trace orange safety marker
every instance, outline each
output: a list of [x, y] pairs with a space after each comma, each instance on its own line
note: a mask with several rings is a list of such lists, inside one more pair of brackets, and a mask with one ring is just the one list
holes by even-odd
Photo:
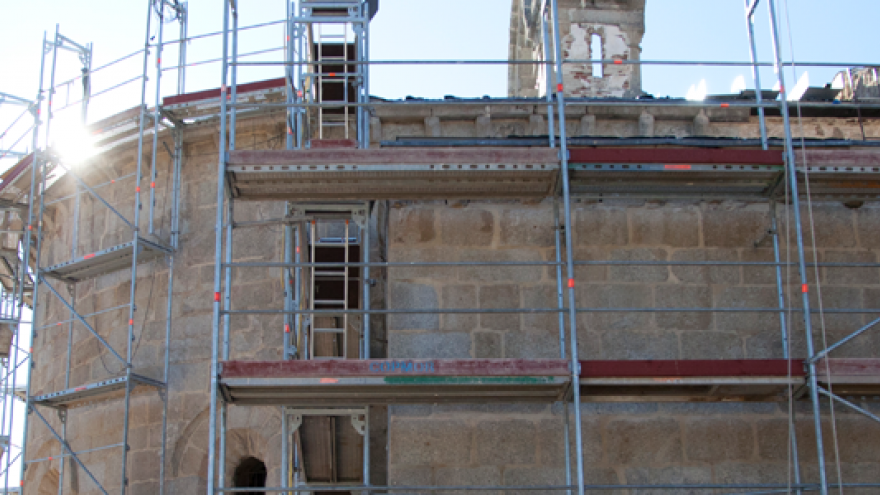
[[685, 164], [666, 164], [665, 166], [664, 164], [664, 169], [671, 170], [689, 170], [691, 169], [691, 165]]
[[115, 183], [115, 179], [111, 179], [111, 184], [114, 184]]
[[570, 278], [568, 281], [568, 287], [570, 288], [574, 288], [575, 286], [575, 282], [573, 278]]
[[140, 186], [137, 186], [136, 188], [136, 192], [139, 193], [141, 190]]
[[133, 326], [134, 324], [134, 323], [133, 319], [130, 319], [129, 322], [129, 326]]
[[221, 297], [220, 292], [215, 292], [214, 296], [214, 300], [215, 302], [219, 302], [221, 299]]
[[562, 92], [563, 90], [563, 85], [564, 84], [560, 83], [558, 84], [557, 85], [557, 92]]
[[151, 182], [150, 185], [151, 188], [155, 188], [155, 182]]
[[809, 292], [809, 289], [808, 284], [803, 284], [802, 287], [802, 293], [806, 293], [805, 294]]
[[285, 333], [290, 333], [290, 328], [289, 324], [285, 324]]
[[94, 253], [83, 256], [83, 259], [90, 259], [94, 257], [95, 257], [95, 255]]
[[614, 62], [615, 65], [622, 65], [623, 63], [623, 61], [618, 59], [615, 59]]
[[730, 106], [730, 104], [728, 103], [724, 103], [720, 104], [720, 107], [723, 108], [729, 108]]
[[296, 253], [299, 254], [300, 252], [300, 248], [298, 245], [296, 248]]
[[335, 77], [336, 75], [336, 73], [331, 72], [330, 74], [329, 72], [329, 77]]

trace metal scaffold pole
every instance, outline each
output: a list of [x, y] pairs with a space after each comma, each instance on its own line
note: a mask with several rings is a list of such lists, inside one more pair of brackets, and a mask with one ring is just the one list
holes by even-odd
[[[41, 123], [41, 107], [43, 99], [43, 85], [45, 65], [46, 45], [46, 32], [41, 47], [41, 60], [37, 96], [35, 102], [34, 115], [35, 121], [33, 133], [33, 158], [31, 164], [31, 177], [30, 190], [28, 196], [28, 216], [25, 228], [25, 239], [19, 278], [19, 303], [22, 309], [24, 304], [23, 289], [29, 270], [30, 256], [33, 239], [32, 234], [35, 230], [37, 238], [35, 249], [35, 257], [32, 296], [32, 311], [29, 340], [32, 344], [38, 319], [38, 302], [40, 245], [40, 236], [42, 223], [43, 195], [40, 193], [39, 210], [35, 216], [34, 203], [37, 193], [37, 179], [40, 160], [39, 145], [39, 130]], [[27, 358], [27, 366], [25, 390], [25, 413], [23, 425], [23, 437], [20, 458], [20, 482], [23, 489], [25, 480], [28, 427], [32, 405], [30, 400], [31, 380], [35, 363], [33, 355], [29, 354]], [[13, 375], [13, 384], [17, 382], [14, 373]], [[11, 467], [11, 463], [7, 468], [7, 474]], [[10, 425], [13, 417], [10, 417]]]
[[220, 134], [218, 146], [217, 191], [216, 201], [215, 240], [214, 295], [212, 325], [212, 349], [210, 403], [207, 490], [207, 495], [214, 495], [217, 482], [216, 472], [217, 456], [218, 375], [219, 371], [220, 321], [221, 310], [223, 233], [225, 190], [227, 111], [227, 82], [229, 47], [228, 39], [231, 3], [224, 0], [221, 73], [220, 112]]
[[577, 316], [575, 290], [575, 279], [573, 255], [573, 241], [570, 181], [568, 165], [568, 145], [567, 140], [564, 86], [563, 57], [561, 42], [559, 11], [557, 0], [550, 0], [556, 67], [556, 94], [560, 139], [559, 156], [561, 164], [562, 198], [564, 209], [564, 232], [566, 255], [566, 274], [568, 281], [568, 306], [570, 341], [570, 360], [572, 383], [572, 399], [574, 412], [575, 430], [576, 466], [578, 494], [584, 495], [584, 477], [582, 431], [580, 401], [580, 369], [578, 357]]
[[[802, 218], [801, 218], [797, 164], [794, 152], [790, 118], [782, 59], [775, 0], [767, 0], [771, 27], [775, 66], [780, 89], [780, 110], [782, 114], [785, 134], [785, 157], [791, 197], [797, 246], [798, 268], [801, 284], [803, 314], [805, 329], [805, 341], [808, 356], [812, 358], [815, 354], [813, 339], [811, 305], [810, 301]], [[814, 361], [807, 361], [809, 394], [811, 400], [816, 441], [820, 495], [828, 495], [828, 486], [821, 420], [821, 414], [816, 365]]]

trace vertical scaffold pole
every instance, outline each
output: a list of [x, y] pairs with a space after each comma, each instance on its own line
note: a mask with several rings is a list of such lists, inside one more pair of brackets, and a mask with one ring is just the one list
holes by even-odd
[[[554, 196], [553, 204], [555, 241], [555, 251], [557, 290], [558, 324], [560, 352], [560, 359], [566, 359], [565, 340], [565, 331], [564, 296], [562, 266], [561, 241], [562, 227], [560, 226], [559, 217], [558, 199]], [[563, 401], [564, 439], [563, 437], [564, 444], [566, 475], [566, 484], [570, 486], [572, 481], [571, 476], [570, 420], [568, 403]], [[572, 490], [568, 490], [566, 493], [570, 494]]]
[[[39, 161], [39, 133], [41, 121], [41, 103], [43, 99], [43, 84], [45, 64], [46, 47], [46, 32], [41, 47], [41, 59], [37, 97], [32, 110], [34, 118], [34, 124], [32, 140], [33, 156], [31, 166], [31, 181], [28, 199], [29, 206], [27, 222], [24, 228], [24, 247], [18, 275], [17, 303], [19, 306], [16, 332], [18, 336], [17, 345], [14, 350], [15, 366], [13, 370], [12, 384], [16, 384], [16, 373], [18, 366], [18, 350], [21, 345], [21, 320], [23, 316], [24, 300], [24, 287], [28, 277], [30, 255], [32, 243], [32, 233], [34, 229], [34, 201], [36, 192], [37, 176], [37, 169]], [[30, 412], [30, 388], [33, 366], [33, 355], [28, 353], [27, 360], [25, 410], [23, 426], [23, 435], [20, 452], [20, 489], [24, 490], [28, 428]], [[34, 332], [37, 322], [38, 283], [39, 249], [37, 248], [32, 294], [32, 313], [30, 327], [30, 341], [32, 346]], [[8, 489], [8, 476], [12, 464], [7, 462], [5, 478], [5, 485]], [[8, 423], [12, 424], [12, 408]], [[36, 232], [39, 233], [39, 224]], [[42, 199], [40, 203], [42, 209]]]
[[230, 100], [233, 106], [230, 117], [229, 138], [229, 149], [234, 151], [236, 144], [236, 123], [237, 109], [236, 105], [237, 93], [238, 51], [238, 34], [239, 36], [238, 25], [239, 19], [237, 6], [237, 2], [233, 2], [232, 13], [232, 55], [231, 78], [231, 93]]
[[141, 195], [140, 186], [142, 178], [144, 130], [146, 107], [147, 76], [150, 52], [150, 27], [154, 0], [148, 0], [146, 29], [141, 90], [141, 102], [138, 139], [138, 150], [135, 179], [133, 232], [130, 295], [128, 329], [128, 336], [126, 344], [126, 367], [125, 371], [127, 379], [124, 402], [124, 421], [122, 445], [121, 480], [120, 494], [124, 495], [127, 487], [127, 460], [129, 447], [128, 443], [130, 414], [132, 358], [132, 342], [134, 338], [134, 323], [136, 308], [135, 302], [137, 281], [137, 272], [140, 234], [139, 236], [139, 225], [141, 205]]
[[224, 9], [222, 45], [220, 111], [220, 135], [218, 143], [217, 193], [216, 200], [217, 213], [215, 221], [215, 273], [212, 327], [212, 354], [210, 402], [208, 468], [207, 479], [207, 495], [215, 495], [216, 473], [217, 404], [218, 400], [217, 394], [219, 366], [218, 360], [220, 331], [222, 246], [223, 240], [223, 205], [225, 198], [226, 136], [227, 124], [226, 113], [227, 105], [226, 96], [227, 90], [228, 54], [228, 40], [230, 8], [228, 1], [224, 0]]
[[[549, 140], [549, 146], [555, 149], [555, 132], [554, 123], [555, 119], [552, 104], [552, 98], [553, 92], [551, 88], [552, 84], [552, 74], [553, 70], [551, 49], [549, 37], [549, 29], [546, 16], [541, 14], [542, 26], [542, 37], [544, 46], [543, 55], [546, 61], [545, 70], [546, 97], [547, 103], [548, 132]], [[561, 284], [561, 267], [558, 268], [559, 280]], [[559, 251], [560, 246], [557, 246], [557, 254]], [[558, 205], [553, 205], [556, 210]], [[559, 318], [563, 318], [561, 312]], [[558, 216], [558, 209], [555, 214]]]
[[48, 147], [50, 143], [50, 134], [53, 115], [53, 109], [55, 89], [55, 72], [57, 60], [57, 49], [59, 41], [59, 32], [60, 28], [59, 24], [56, 24], [56, 30], [52, 45], [52, 50], [53, 54], [52, 59], [52, 68], [50, 74], [49, 96], [48, 100], [46, 124], [45, 145]]
[[178, 59], [178, 75], [177, 94], [185, 94], [185, 88], [186, 61], [188, 38], [188, 2], [178, 2], [179, 11], [180, 37]]
[[164, 24], [164, 1], [157, 2], [158, 32], [156, 50], [156, 60], [155, 103], [153, 119], [153, 137], [151, 157], [149, 207], [149, 220], [148, 231], [150, 235], [154, 233], [155, 189], [157, 174], [157, 157], [159, 126], [161, 118], [160, 110], [161, 108], [161, 83], [162, 67], [161, 62], [163, 46]]
[[[231, 198], [227, 198], [226, 209], [226, 224], [225, 228], [226, 234], [225, 261], [227, 265], [224, 269], [223, 305], [225, 313], [223, 317], [222, 352], [222, 360], [227, 361], [230, 357], [230, 316], [228, 312], [231, 308], [232, 269], [229, 265], [233, 259], [234, 202]], [[218, 464], [218, 477], [221, 487], [225, 487], [226, 481], [227, 424], [228, 418], [228, 405], [225, 400], [220, 402], [220, 446]]]
[[757, 50], [754, 29], [754, 14], [760, 0], [746, 0], [746, 20], [747, 24], [753, 75], [756, 91], [756, 98], [762, 146], [764, 150], [768, 150], [768, 142], [766, 126], [765, 113], [762, 103], [763, 99], [761, 82], [759, 68], [757, 64]]
[[[287, 64], [285, 68], [285, 91], [286, 101], [289, 105], [293, 103], [293, 99], [295, 86], [293, 77], [294, 69], [292, 65], [294, 59], [293, 55], [294, 51], [293, 45], [294, 41], [292, 34], [292, 17], [294, 6], [292, 1], [285, 1], [286, 15], [284, 44], [285, 50], [285, 61]], [[286, 110], [286, 120], [285, 124], [286, 142], [286, 149], [293, 149], [293, 115], [295, 111], [292, 107], [288, 106]]]
[[[794, 153], [788, 104], [779, 39], [778, 24], [776, 14], [775, 0], [768, 0], [768, 6], [771, 26], [774, 55], [774, 62], [780, 88], [780, 108], [783, 118], [785, 137], [785, 156], [791, 194], [798, 254], [798, 265], [802, 291], [803, 314], [805, 326], [805, 337], [808, 357], [812, 358], [815, 354], [813, 339], [809, 293], [802, 224], [798, 191], [797, 165]], [[817, 446], [818, 465], [821, 495], [828, 495], [828, 489], [820, 411], [820, 406], [815, 361], [807, 360], [809, 387]]]
[[584, 479], [582, 433], [580, 404], [578, 347], [577, 346], [577, 315], [576, 306], [572, 235], [572, 222], [570, 184], [568, 165], [568, 158], [563, 77], [563, 57], [561, 45], [560, 25], [557, 0], [549, 0], [552, 12], [557, 88], [556, 86], [560, 140], [560, 156], [563, 191], [565, 239], [566, 245], [566, 272], [568, 280], [568, 309], [570, 329], [570, 351], [574, 415], [575, 415], [575, 433], [578, 491], [579, 495], [584, 495]]
[[[778, 307], [780, 308], [779, 316], [783, 354], [784, 359], [790, 359], [790, 350], [788, 344], [789, 337], [785, 312], [785, 298], [781, 263], [778, 224], [776, 201], [771, 199], [770, 204], [771, 235], [773, 244], [774, 254]], [[789, 435], [791, 439], [791, 447], [794, 478], [796, 486], [801, 484], [801, 477], [794, 416], [794, 410], [792, 407], [791, 415], [789, 419]], [[796, 493], [802, 493], [802, 489], [797, 489]]]

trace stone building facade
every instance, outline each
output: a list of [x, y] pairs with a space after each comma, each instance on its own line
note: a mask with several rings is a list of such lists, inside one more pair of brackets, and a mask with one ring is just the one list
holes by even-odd
[[[610, 402], [581, 404], [586, 483], [590, 484], [777, 483], [791, 479], [788, 442], [789, 403]], [[561, 404], [478, 404], [391, 406], [374, 413], [372, 482], [402, 485], [539, 485], [564, 483], [565, 462]], [[207, 466], [218, 127], [213, 121], [184, 130], [180, 240], [173, 283], [165, 477], [169, 494], [205, 493]], [[574, 254], [577, 260], [711, 261], [773, 261], [768, 245], [754, 246], [770, 226], [768, 202], [686, 198], [583, 198], [573, 203]], [[376, 240], [372, 261], [554, 261], [553, 199], [535, 200], [409, 201], [379, 202], [370, 225]], [[631, 311], [580, 313], [577, 330], [581, 359], [665, 359], [780, 358], [783, 351], [778, 316], [766, 313], [648, 313]], [[774, 307], [777, 303], [775, 275], [770, 268], [750, 266], [579, 266], [576, 273], [579, 308]], [[558, 318], [549, 314], [489, 314], [393, 315], [371, 341], [375, 358], [554, 358], [560, 355]], [[556, 271], [547, 265], [515, 268], [428, 267], [381, 270], [373, 298], [387, 308], [556, 308]], [[547, 107], [528, 104], [493, 106], [491, 112], [471, 105], [424, 105], [378, 107], [370, 123], [373, 143], [420, 137], [494, 138], [547, 135]], [[758, 138], [758, 119], [745, 109], [572, 107], [565, 124], [570, 136]], [[880, 248], [880, 206], [836, 200], [814, 202], [805, 213], [808, 255], [824, 262], [877, 262]], [[644, 1], [561, 1], [570, 22], [564, 25], [573, 58], [590, 58], [588, 37], [599, 33], [608, 51], [602, 58], [638, 59], [643, 23]], [[830, 479], [849, 482], [874, 481], [880, 464], [880, 430], [861, 415], [838, 409], [823, 411]], [[245, 459], [256, 458], [266, 465], [268, 487], [281, 484], [281, 417], [277, 407], [230, 407], [226, 484]], [[134, 362], [137, 373], [161, 380], [167, 294], [152, 287], [167, 287], [168, 264], [161, 259], [139, 267]], [[162, 405], [154, 390], [142, 391], [131, 402], [129, 494], [152, 494], [158, 491]], [[876, 268], [822, 268], [809, 274], [821, 287], [824, 308], [880, 308], [880, 271]], [[243, 360], [280, 360], [284, 327], [279, 314], [232, 317], [231, 357]], [[68, 441], [75, 452], [95, 447], [122, 433], [121, 402], [107, 401], [79, 407], [68, 414]], [[67, 332], [51, 326], [39, 330], [33, 345], [35, 365], [32, 393], [64, 389]], [[71, 356], [70, 387], [115, 377], [122, 370], [92, 334], [76, 325]], [[238, 309], [279, 307], [284, 290], [279, 268], [235, 271], [232, 296]], [[127, 229], [102, 205], [86, 199], [80, 210], [79, 252], [93, 251], [127, 241]], [[572, 67], [565, 86], [574, 96], [634, 96], [640, 89], [638, 68], [627, 65], [607, 70], [610, 86]], [[130, 281], [117, 273], [78, 284], [72, 297], [85, 314], [127, 303]], [[880, 122], [831, 116], [806, 116], [795, 131], [810, 139], [861, 139], [862, 127], [869, 136], [880, 136]], [[238, 120], [238, 149], [282, 149], [285, 145], [284, 115], [272, 112]], [[48, 211], [42, 255], [44, 266], [68, 259], [74, 220], [70, 203], [60, 202]], [[277, 227], [264, 226], [234, 238], [235, 261], [281, 261], [282, 237]], [[137, 149], [128, 143], [103, 154], [80, 172], [90, 184], [132, 173]], [[812, 424], [805, 402], [793, 403], [803, 478], [815, 482], [817, 466]], [[831, 342], [868, 322], [870, 314], [829, 314], [814, 317], [818, 340]], [[158, 155], [157, 238], [166, 242], [170, 234], [169, 155]], [[519, 24], [529, 4], [514, 1], [512, 56], [528, 58], [540, 52], [533, 27]], [[107, 489], [120, 488], [118, 452], [106, 449], [81, 456]], [[57, 494], [58, 460], [31, 464], [24, 480], [26, 493]], [[87, 319], [114, 348], [125, 347], [125, 313], [111, 311]], [[43, 426], [32, 420], [27, 440], [30, 458], [41, 459], [58, 453], [58, 443]], [[260, 220], [284, 215], [284, 202], [238, 203], [236, 221]], [[866, 333], [840, 352], [842, 357], [880, 357], [880, 335]], [[67, 460], [63, 493], [99, 493], [80, 468]], [[45, 292], [36, 317], [44, 325], [68, 319], [67, 309]], [[511, 95], [532, 96], [541, 93], [539, 76], [511, 73]], [[132, 211], [131, 180], [104, 194], [116, 208]], [[789, 323], [792, 356], [805, 357], [802, 325], [795, 313]], [[784, 255], [793, 257], [789, 206], [779, 205]], [[46, 194], [66, 196], [74, 185], [63, 177]], [[767, 129], [772, 137], [782, 137], [782, 119], [770, 116]], [[784, 274], [788, 289], [800, 289], [795, 272]], [[861, 403], [877, 414], [876, 402]], [[59, 418], [46, 418], [60, 431]], [[171, 145], [169, 133], [158, 138]]]

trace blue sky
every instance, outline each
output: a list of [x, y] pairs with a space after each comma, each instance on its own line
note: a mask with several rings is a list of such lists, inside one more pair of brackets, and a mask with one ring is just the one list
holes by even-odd
[[[1, 91], [32, 98], [36, 92], [42, 31], [53, 32], [57, 22], [65, 35], [81, 43], [95, 43], [95, 67], [133, 51], [143, 45], [146, 9], [143, 1], [102, 2], [101, 8], [84, 8], [82, 3], [59, 0], [38, 0], [22, 3], [5, 0], [0, 25]], [[381, 8], [371, 28], [372, 58], [376, 60], [401, 59], [503, 59], [507, 58], [510, 0], [450, 0], [441, 3], [410, 0], [381, 0]], [[748, 60], [748, 50], [742, 0], [648, 0], [647, 23], [642, 56], [643, 60]], [[797, 7], [790, 13], [795, 56], [798, 60], [868, 62], [878, 59], [871, 51], [875, 20], [880, 18], [880, 2], [873, 0], [841, 0], [831, 9], [821, 0], [778, 0], [783, 16], [783, 43], [786, 54], [790, 53], [784, 8], [789, 1]], [[449, 94], [461, 96], [506, 95], [507, 71], [504, 65], [487, 67], [415, 66], [375, 67], [372, 74], [372, 94], [393, 98], [409, 95], [439, 97]], [[642, 89], [658, 96], [683, 96], [690, 86], [706, 78], [709, 93], [727, 93], [733, 80], [741, 74], [751, 86], [751, 72], [745, 68], [674, 67], [645, 67]], [[191, 0], [190, 35], [220, 30], [222, 20], [219, 0]], [[252, 0], [242, 6], [241, 25], [277, 20], [284, 16], [283, 0]], [[93, 117], [135, 105], [139, 100], [137, 83], [95, 99]], [[242, 53], [282, 45], [281, 26], [273, 26], [241, 35]], [[95, 91], [139, 74], [141, 62], [137, 57], [94, 76]], [[218, 86], [219, 64], [208, 64], [188, 70], [188, 91]], [[219, 38], [191, 42], [190, 61], [214, 58], [219, 54]], [[761, 6], [756, 24], [761, 60], [771, 59], [766, 8]], [[59, 59], [59, 82], [78, 73], [75, 56], [65, 53]], [[246, 81], [278, 76], [280, 68], [244, 70], [240, 77]], [[835, 69], [809, 69], [813, 86], [829, 82]], [[164, 72], [163, 92], [174, 92], [174, 72]], [[176, 59], [176, 47], [170, 46], [163, 55], [166, 64]], [[176, 37], [177, 24], [168, 24], [165, 39]], [[771, 86], [772, 71], [766, 69], [765, 86]], [[63, 103], [67, 95], [62, 88], [58, 96]], [[0, 113], [0, 125], [8, 120]]]

